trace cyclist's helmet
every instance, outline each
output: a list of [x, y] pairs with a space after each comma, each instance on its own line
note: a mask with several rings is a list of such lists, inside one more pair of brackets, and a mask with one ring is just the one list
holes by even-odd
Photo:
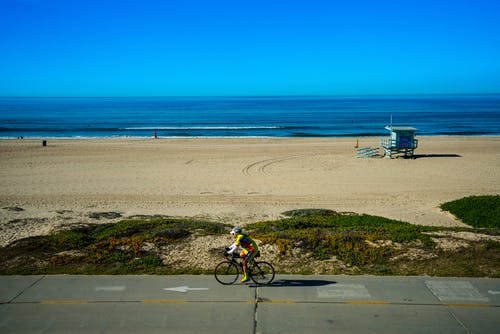
[[234, 235], [242, 233], [242, 228], [238, 227], [234, 227], [231, 231], [230, 234], [234, 236]]

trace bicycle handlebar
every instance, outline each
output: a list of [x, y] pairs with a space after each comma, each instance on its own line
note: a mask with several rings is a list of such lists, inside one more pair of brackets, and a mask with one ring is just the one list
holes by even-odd
[[234, 252], [230, 254], [226, 251], [224, 251], [224, 257], [229, 258], [240, 258], [240, 255], [238, 253]]

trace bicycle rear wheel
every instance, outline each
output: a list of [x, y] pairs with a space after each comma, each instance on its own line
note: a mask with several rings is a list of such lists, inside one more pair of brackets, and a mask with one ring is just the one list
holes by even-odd
[[250, 276], [253, 281], [257, 284], [259, 285], [263, 285], [270, 284], [274, 278], [275, 274], [275, 271], [273, 267], [270, 263], [266, 262], [255, 262], [251, 268], [250, 271]]
[[238, 266], [233, 262], [227, 261], [223, 261], [217, 265], [214, 271], [214, 275], [216, 280], [220, 283], [224, 285], [229, 285], [234, 283], [238, 279], [239, 273]]

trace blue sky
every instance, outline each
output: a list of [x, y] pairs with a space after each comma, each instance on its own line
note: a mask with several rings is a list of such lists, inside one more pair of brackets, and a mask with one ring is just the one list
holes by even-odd
[[294, 1], [253, 0], [211, 1], [176, 0], [172, 1], [79, 0], [0, 0], [0, 96], [95, 96], [330, 95], [448, 93], [500, 93], [500, 1], [471, 0], [371, 1], [320, 1], [316, 0]]

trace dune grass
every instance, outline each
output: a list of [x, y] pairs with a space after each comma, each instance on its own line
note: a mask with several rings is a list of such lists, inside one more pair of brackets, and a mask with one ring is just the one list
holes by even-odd
[[442, 249], [438, 244], [443, 237], [437, 232], [468, 232], [495, 235], [500, 234], [500, 230], [496, 229], [448, 228], [442, 227], [420, 226], [376, 216], [332, 212], [315, 209], [304, 209], [287, 212], [288, 218], [276, 221], [255, 223], [247, 226], [255, 237], [264, 243], [276, 245], [283, 258], [291, 256], [299, 249], [311, 255], [312, 259], [319, 260], [337, 259], [354, 270], [344, 271], [332, 270], [332, 273], [344, 273], [398, 275], [416, 275], [500, 277], [500, 242], [490, 240], [474, 241], [469, 242], [466, 249], [462, 248], [451, 250]]
[[112, 224], [92, 225], [60, 232], [45, 236], [33, 237], [20, 240], [0, 250], [0, 274], [41, 274], [45, 273], [84, 274], [163, 274], [176, 273], [178, 271], [163, 265], [160, 255], [162, 246], [169, 244], [178, 243], [195, 233], [199, 235], [213, 235], [227, 232], [228, 226], [211, 222], [183, 219], [153, 218], [143, 217], [139, 219], [128, 219]]
[[[311, 266], [304, 265], [316, 260], [327, 264], [323, 273], [459, 276], [500, 277], [500, 245], [495, 236], [500, 235], [496, 211], [498, 206], [498, 196], [482, 196], [444, 204], [452, 212], [467, 212], [469, 221], [481, 221], [475, 228], [452, 228], [420, 226], [376, 216], [344, 213], [321, 209], [308, 209], [294, 210], [283, 213], [288, 217], [280, 220], [259, 222], [245, 226], [245, 230], [263, 245], [270, 245], [278, 250], [273, 261], [282, 273], [296, 272], [300, 263], [304, 264], [303, 273], [311, 272]], [[182, 248], [187, 237], [227, 234], [231, 226], [215, 222], [173, 218], [161, 216], [141, 216], [122, 220], [116, 223], [85, 226], [48, 235], [22, 239], [0, 249], [0, 274], [183, 274], [212, 273], [206, 269], [178, 266], [174, 268], [163, 263], [162, 259], [168, 246]], [[465, 245], [460, 233], [464, 231], [483, 236], [467, 241]], [[460, 246], [449, 249], [441, 247], [442, 241], [455, 242]], [[288, 267], [280, 264], [297, 257], [301, 258]], [[482, 209], [473, 210], [471, 206]]]
[[307, 212], [303, 210], [290, 213], [291, 218], [270, 222], [264, 222], [248, 225], [247, 228], [251, 230], [253, 235], [264, 243], [275, 244], [283, 256], [289, 256], [298, 248], [311, 254], [315, 260], [326, 260], [334, 256], [345, 264], [362, 268], [362, 272], [369, 273], [379, 270], [381, 265], [387, 264], [391, 258], [405, 251], [403, 245], [417, 245], [425, 249], [431, 249], [434, 245], [431, 236], [422, 232], [437, 230], [433, 228], [414, 225], [381, 217], [366, 215], [359, 215], [351, 213], [343, 214], [332, 212], [321, 212], [315, 209]]

